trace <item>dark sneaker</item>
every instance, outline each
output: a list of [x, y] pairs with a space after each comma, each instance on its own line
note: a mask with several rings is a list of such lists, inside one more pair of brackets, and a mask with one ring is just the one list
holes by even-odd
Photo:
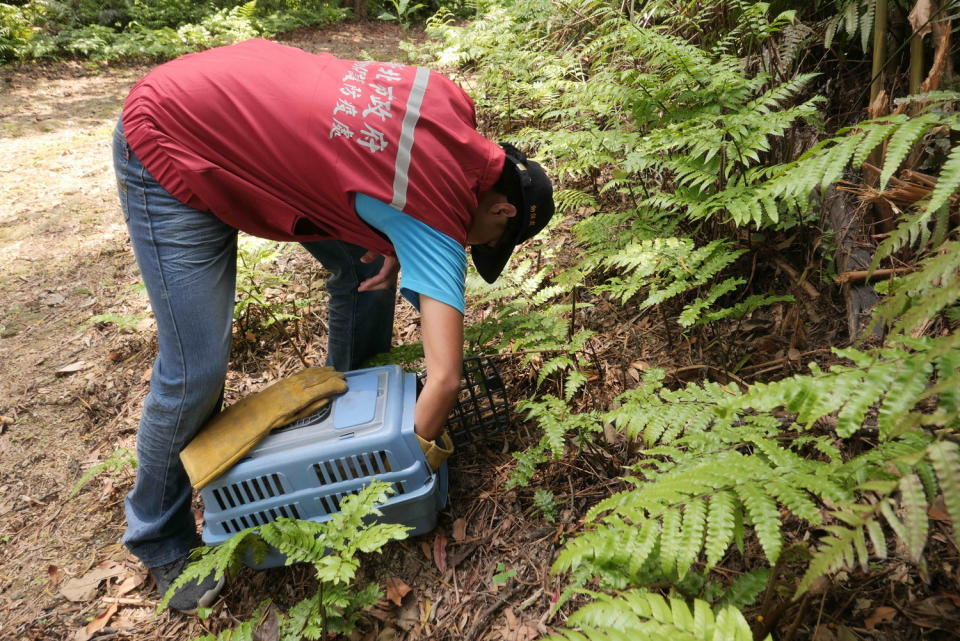
[[[213, 603], [224, 584], [224, 576], [217, 581], [213, 572], [201, 581], [191, 580], [176, 591], [168, 604], [169, 608], [189, 614], [195, 614], [197, 607], [206, 607]], [[149, 569], [155, 580], [162, 600], [169, 588], [191, 562], [188, 555], [170, 563]]]

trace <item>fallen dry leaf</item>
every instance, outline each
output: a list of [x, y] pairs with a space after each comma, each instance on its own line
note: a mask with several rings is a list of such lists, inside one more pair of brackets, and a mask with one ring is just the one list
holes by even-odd
[[521, 624], [521, 626], [516, 630], [515, 641], [532, 641], [540, 636], [540, 634], [537, 629], [526, 624]]
[[279, 638], [279, 620], [277, 616], [276, 609], [271, 605], [268, 609], [265, 616], [261, 620], [255, 630], [252, 637], [254, 641], [277, 641]]
[[950, 516], [943, 510], [935, 506], [931, 506], [928, 510], [928, 517], [933, 520], [947, 523], [951, 522]]
[[818, 625], [815, 629], [811, 638], [812, 641], [836, 641], [836, 635], [825, 625]]
[[842, 625], [838, 625], [836, 635], [838, 641], [860, 641], [859, 636], [850, 628], [846, 626]]
[[872, 615], [865, 620], [865, 628], [869, 631], [873, 631], [879, 623], [892, 620], [897, 616], [897, 609], [889, 606], [878, 606], [874, 611]]
[[466, 520], [462, 517], [454, 520], [452, 527], [452, 536], [456, 542], [462, 542], [466, 537]]
[[146, 578], [146, 574], [134, 574], [124, 579], [120, 584], [115, 595], [119, 597], [128, 593], [143, 583]]
[[81, 371], [92, 366], [92, 364], [82, 360], [64, 366], [56, 370], [55, 373], [58, 376], [63, 376]]
[[517, 627], [518, 620], [512, 608], [508, 607], [504, 609], [504, 616], [506, 624], [511, 631]]
[[85, 602], [94, 598], [100, 583], [104, 580], [124, 573], [125, 567], [111, 562], [104, 562], [81, 577], [75, 577], [64, 582], [60, 589], [60, 593], [69, 600], [75, 602]]
[[397, 618], [396, 623], [402, 630], [409, 631], [415, 627], [419, 621], [419, 604], [416, 598], [410, 597], [403, 605]]
[[62, 577], [62, 574], [57, 566], [53, 565], [48, 565], [47, 571], [50, 582], [52, 587], [55, 587], [59, 582]]
[[949, 523], [952, 521], [951, 517], [946, 510], [946, 506], [944, 498], [942, 494], [940, 494], [928, 510], [928, 516], [933, 520]]
[[397, 638], [397, 634], [396, 629], [390, 627], [386, 627], [376, 636], [376, 641], [393, 641]]
[[431, 546], [428, 542], [424, 541], [420, 541], [420, 546], [421, 550], [428, 561], [431, 562], [433, 561], [433, 554]]
[[405, 596], [410, 592], [411, 588], [402, 579], [395, 577], [387, 579], [386, 586], [386, 597], [398, 607], [400, 606], [403, 598]]
[[112, 603], [107, 606], [107, 608], [91, 621], [83, 628], [76, 631], [74, 635], [73, 641], [87, 641], [108, 625], [110, 620], [116, 613], [119, 607], [117, 603]]
[[447, 540], [442, 530], [438, 530], [433, 541], [433, 560], [438, 570], [441, 574], [445, 573], [447, 566], [447, 551], [446, 553]]
[[913, 625], [923, 628], [953, 631], [960, 627], [960, 610], [951, 597], [956, 595], [941, 594], [929, 597], [919, 602], [910, 603], [905, 609], [905, 614]]

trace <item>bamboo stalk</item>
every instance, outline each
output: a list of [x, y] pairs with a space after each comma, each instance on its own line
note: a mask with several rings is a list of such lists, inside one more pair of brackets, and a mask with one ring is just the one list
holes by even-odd
[[910, 44], [910, 61], [909, 84], [909, 94], [914, 95], [920, 93], [922, 84], [924, 79], [924, 61], [923, 38], [919, 33], [915, 32], [911, 35]]
[[870, 99], [871, 105], [883, 88], [883, 72], [886, 60], [886, 37], [888, 17], [888, 7], [887, 0], [877, 0], [874, 24], [873, 53], [872, 62]]

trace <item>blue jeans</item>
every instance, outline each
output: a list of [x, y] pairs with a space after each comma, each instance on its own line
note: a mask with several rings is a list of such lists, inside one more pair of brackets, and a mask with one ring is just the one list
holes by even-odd
[[[122, 542], [149, 568], [175, 561], [197, 545], [197, 534], [191, 508], [191, 488], [178, 454], [202, 426], [220, 408], [230, 349], [232, 316], [235, 293], [237, 230], [221, 222], [215, 215], [191, 208], [177, 200], [157, 183], [133, 153], [119, 124], [113, 138], [114, 163], [121, 206], [137, 261], [155, 315], [159, 348], [137, 434], [138, 469], [135, 484], [125, 501], [127, 529]], [[329, 296], [329, 334], [327, 363], [344, 372], [359, 367], [367, 358], [390, 348], [395, 291], [357, 292], [358, 283], [378, 272], [382, 261], [361, 264], [362, 248], [335, 240], [303, 243], [307, 250], [331, 273], [326, 285]]]

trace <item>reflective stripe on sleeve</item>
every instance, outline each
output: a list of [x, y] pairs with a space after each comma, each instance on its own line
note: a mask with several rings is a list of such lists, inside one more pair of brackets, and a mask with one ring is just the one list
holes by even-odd
[[415, 129], [420, 116], [420, 111], [429, 79], [429, 69], [418, 67], [412, 88], [407, 103], [402, 123], [395, 165], [395, 173], [391, 206], [402, 211], [406, 205], [408, 181], [409, 181], [408, 171], [410, 163]]

